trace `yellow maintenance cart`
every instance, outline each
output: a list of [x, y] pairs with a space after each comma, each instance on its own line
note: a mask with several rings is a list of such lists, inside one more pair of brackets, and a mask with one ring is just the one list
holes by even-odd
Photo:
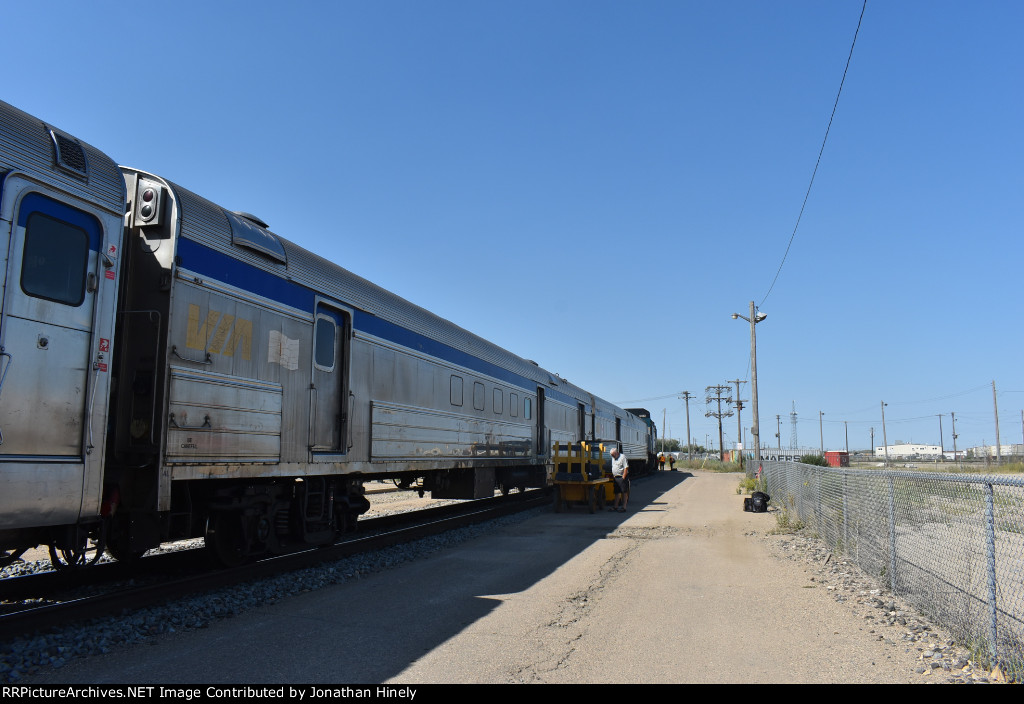
[[554, 487], [554, 506], [556, 513], [575, 503], [586, 505], [591, 513], [604, 508], [606, 501], [613, 500], [613, 484], [610, 474], [604, 474], [603, 444], [582, 442], [569, 444], [556, 443], [553, 447], [553, 455], [554, 473], [552, 479]]

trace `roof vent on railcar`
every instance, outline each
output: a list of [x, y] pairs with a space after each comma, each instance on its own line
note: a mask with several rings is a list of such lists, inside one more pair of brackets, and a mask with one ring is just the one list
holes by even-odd
[[80, 177], [88, 178], [88, 163], [83, 146], [75, 139], [52, 128], [48, 129], [54, 148], [54, 163], [63, 170]]
[[269, 231], [267, 224], [255, 216], [242, 212], [233, 212], [225, 211], [232, 231], [232, 243], [246, 248], [283, 264], [287, 263], [286, 253], [281, 242], [275, 234]]

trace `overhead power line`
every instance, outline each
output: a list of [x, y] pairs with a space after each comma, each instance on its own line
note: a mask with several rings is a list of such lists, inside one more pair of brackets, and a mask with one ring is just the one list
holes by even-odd
[[827, 128], [811, 178], [795, 225], [783, 257], [775, 276], [768, 290], [760, 304], [763, 305], [773, 289], [788, 255], [807, 204], [816, 174], [820, 164], [827, 139], [833, 122], [852, 57], [856, 41], [866, 8], [866, 0], [864, 0], [857, 27], [849, 53], [846, 65]]
[[651, 401], [667, 399], [678, 397], [676, 393], [666, 395], [640, 399], [618, 401], [614, 401], [615, 405], [620, 405], [634, 403], [641, 403]]

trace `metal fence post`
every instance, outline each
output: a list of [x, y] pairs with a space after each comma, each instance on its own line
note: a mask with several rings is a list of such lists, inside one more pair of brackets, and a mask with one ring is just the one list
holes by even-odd
[[850, 555], [849, 542], [848, 515], [849, 514], [848, 505], [848, 472], [844, 471], [842, 475], [843, 479], [842, 504], [843, 520], [843, 552]]
[[[885, 584], [884, 571], [889, 570], [888, 588], [972, 643], [1013, 681], [1024, 682], [1024, 585], [1019, 576], [1024, 567], [1024, 477], [957, 475], [889, 470], [845, 470], [841, 481], [821, 468], [787, 461], [776, 464], [775, 486], [786, 506], [828, 545], [842, 541], [853, 562]], [[996, 527], [995, 487], [1000, 486], [999, 531]], [[843, 511], [843, 526], [839, 526], [834, 513]], [[833, 499], [836, 491], [843, 491], [842, 502]], [[897, 501], [896, 480], [902, 487]], [[996, 572], [997, 546], [1000, 571]]]
[[816, 467], [810, 470], [812, 474], [811, 478], [813, 481], [815, 502], [814, 504], [815, 526], [817, 532], [821, 535], [826, 535], [822, 520], [822, 473], [820, 468]]
[[995, 535], [994, 524], [995, 520], [993, 487], [992, 483], [985, 483], [985, 523], [988, 600], [990, 621], [989, 628], [990, 649], [993, 664], [998, 663], [997, 652], [997, 604], [995, 560]]
[[888, 493], [889, 527], [890, 559], [890, 587], [894, 594], [896, 593], [896, 525], [895, 508], [894, 485], [894, 477], [889, 473], [888, 480]]

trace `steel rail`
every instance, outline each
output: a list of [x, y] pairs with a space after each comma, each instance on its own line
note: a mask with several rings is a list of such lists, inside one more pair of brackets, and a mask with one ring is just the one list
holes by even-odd
[[[309, 548], [290, 553], [269, 557], [233, 568], [216, 569], [141, 585], [137, 584], [83, 597], [35, 606], [0, 615], [0, 640], [139, 609], [184, 597], [248, 582], [413, 541], [470, 525], [550, 504], [550, 498], [546, 491], [532, 491], [462, 504], [449, 505], [380, 517], [360, 523], [360, 531], [374, 531], [371, 535], [356, 535], [329, 546]], [[0, 598], [10, 601], [39, 595], [54, 588], [62, 589], [71, 583], [63, 572], [6, 579], [0, 586]], [[112, 563], [109, 572], [123, 578], [133, 572], [116, 563]], [[184, 559], [179, 552], [155, 556], [165, 562]], [[202, 549], [185, 551], [191, 557]], [[81, 571], [86, 574], [105, 564]]]

